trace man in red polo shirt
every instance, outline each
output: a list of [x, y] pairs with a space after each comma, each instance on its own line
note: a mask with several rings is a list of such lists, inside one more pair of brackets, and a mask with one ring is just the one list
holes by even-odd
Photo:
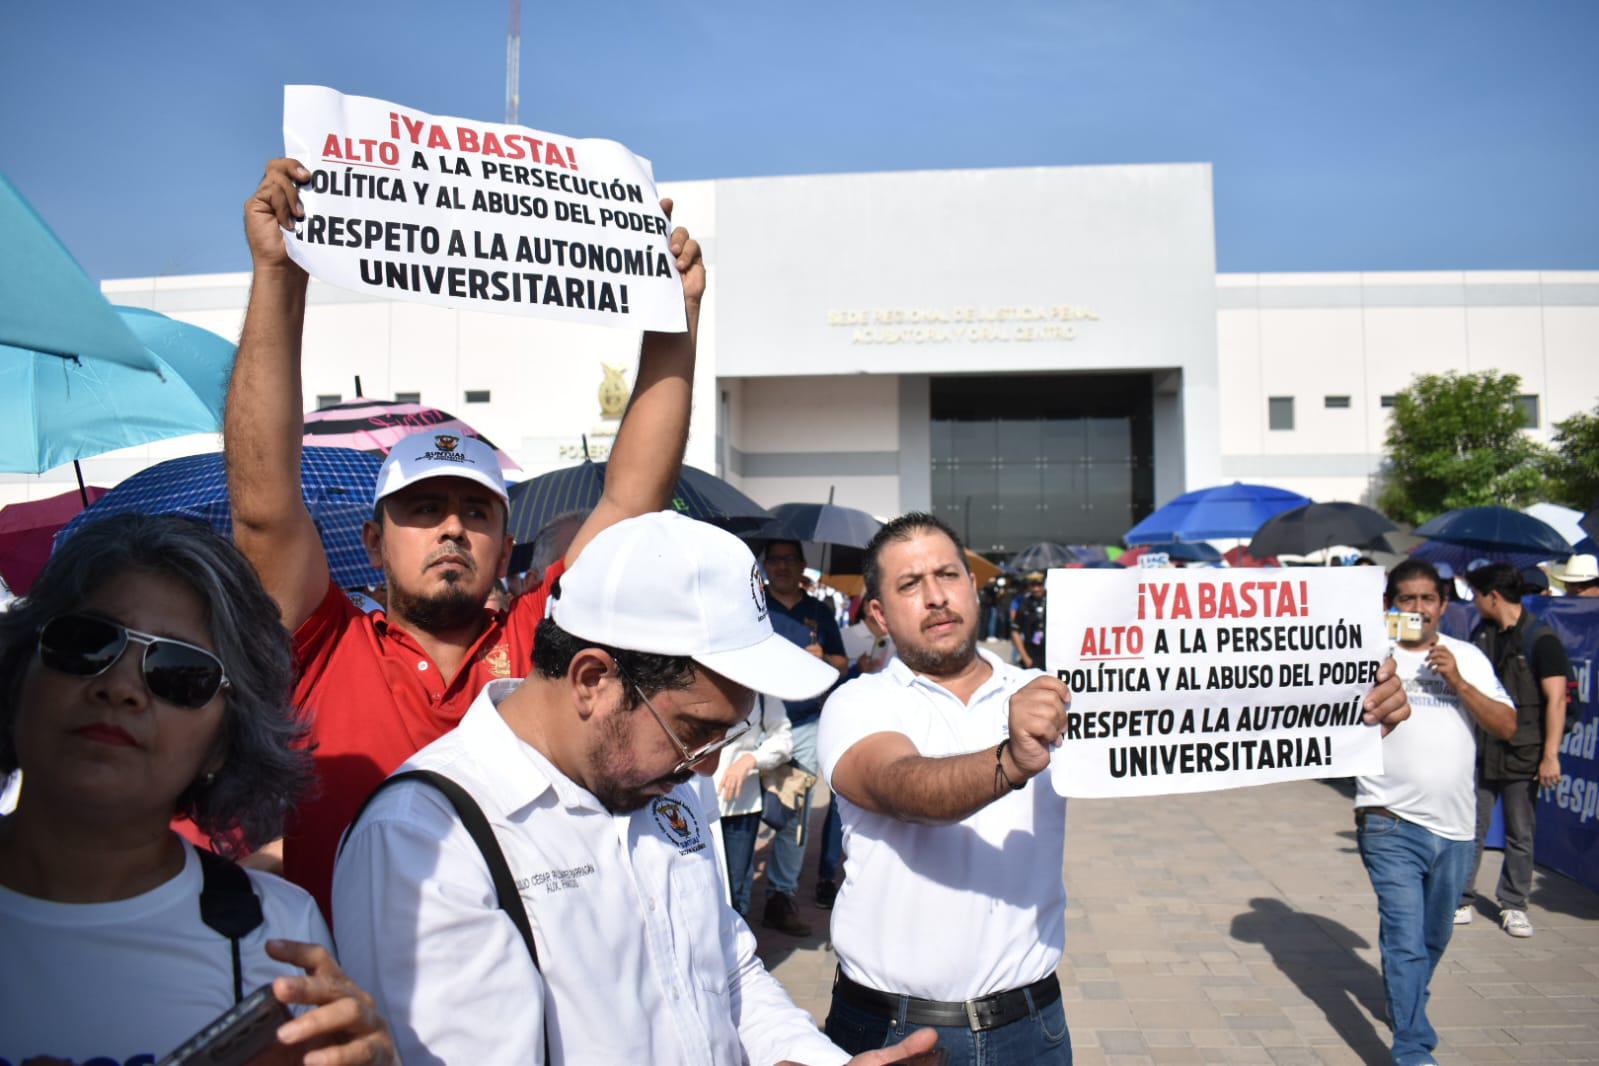
[[528, 674], [534, 630], [542, 617], [549, 587], [595, 535], [617, 521], [665, 507], [678, 476], [688, 429], [698, 316], [706, 278], [698, 246], [681, 227], [668, 240], [683, 280], [687, 332], [645, 334], [633, 396], [613, 446], [602, 498], [539, 588], [520, 595], [504, 613], [484, 606], [495, 581], [506, 573], [512, 549], [504, 484], [492, 451], [472, 440], [419, 433], [395, 445], [384, 465], [364, 537], [371, 561], [386, 573], [387, 610], [364, 614], [332, 583], [319, 535], [302, 500], [299, 471], [303, 431], [301, 355], [307, 276], [285, 252], [282, 234], [301, 214], [297, 187], [312, 176], [296, 159], [269, 162], [261, 184], [245, 205], [245, 229], [253, 260], [252, 290], [227, 400], [224, 435], [235, 541], [254, 565], [292, 632], [301, 671], [294, 698], [312, 722], [320, 790], [295, 812], [283, 843], [283, 873], [315, 896], [328, 913], [333, 861], [338, 839], [366, 796], [398, 765], [456, 724], [488, 680]]

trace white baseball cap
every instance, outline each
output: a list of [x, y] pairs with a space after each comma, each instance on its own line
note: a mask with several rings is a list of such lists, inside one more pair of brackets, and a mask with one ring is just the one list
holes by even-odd
[[803, 700], [819, 695], [839, 679], [837, 669], [772, 631], [761, 572], [749, 548], [734, 534], [666, 510], [621, 521], [599, 533], [560, 579], [550, 602], [550, 616], [562, 629], [574, 636], [618, 649], [686, 657], [744, 687], [785, 700]]
[[508, 493], [495, 450], [476, 438], [453, 432], [423, 430], [403, 438], [391, 448], [379, 471], [374, 496], [374, 504], [386, 497], [422, 480], [444, 476], [465, 478], [483, 485], [508, 504]]
[[1563, 584], [1592, 582], [1599, 579], [1599, 561], [1595, 555], [1583, 553], [1570, 556], [1564, 563], [1549, 567], [1548, 574]]

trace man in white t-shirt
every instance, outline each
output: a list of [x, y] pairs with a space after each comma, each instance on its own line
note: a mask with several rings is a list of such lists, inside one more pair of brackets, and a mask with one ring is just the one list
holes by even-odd
[[1445, 601], [1444, 582], [1430, 563], [1410, 558], [1391, 570], [1384, 599], [1389, 609], [1421, 616], [1419, 637], [1400, 640], [1394, 654], [1413, 711], [1407, 724], [1383, 739], [1384, 775], [1358, 778], [1355, 805], [1359, 850], [1377, 897], [1380, 916], [1379, 940], [1389, 1019], [1394, 1031], [1393, 1060], [1397, 1066], [1432, 1062], [1438, 1038], [1425, 1013], [1429, 981], [1451, 938], [1456, 903], [1472, 866], [1476, 822], [1475, 725], [1504, 738], [1515, 732], [1516, 715], [1488, 660], [1475, 647], [1437, 632]]
[[[865, 551], [866, 607], [894, 640], [899, 656], [879, 672], [851, 680], [832, 693], [822, 716], [817, 748], [823, 772], [839, 801], [848, 863], [832, 917], [832, 940], [840, 962], [825, 1032], [846, 1051], [882, 1047], [916, 1025], [935, 1026], [950, 1065], [1070, 1064], [1071, 1050], [1056, 970], [1064, 948], [1066, 895], [1063, 878], [1066, 802], [1043, 775], [1064, 730], [1068, 689], [1057, 677], [1014, 667], [977, 647], [978, 594], [958, 537], [947, 525], [929, 514], [910, 513], [885, 524]], [[1388, 663], [1367, 702], [1367, 722], [1393, 724], [1407, 715], [1403, 689]]]
[[[551, 593], [551, 612], [539, 625], [530, 678], [490, 682], [454, 730], [425, 747], [400, 768], [430, 770], [460, 785], [483, 812], [516, 894], [502, 911], [487, 855], [442, 792], [415, 779], [393, 782], [354, 820], [335, 869], [333, 897], [341, 956], [389, 1017], [402, 1060], [408, 1063], [532, 1063], [769, 1064], [780, 1061], [835, 1066], [851, 1058], [825, 1038], [760, 964], [751, 931], [728, 903], [694, 772], [737, 736], [759, 690], [789, 701], [814, 696], [836, 680], [838, 671], [772, 631], [758, 566], [743, 542], [716, 527], [665, 512], [623, 520], [597, 535]], [[898, 1046], [852, 1060], [861, 1065], [896, 1062], [933, 1046], [933, 1033], [921, 1033]], [[523, 911], [537, 958], [522, 938]]]

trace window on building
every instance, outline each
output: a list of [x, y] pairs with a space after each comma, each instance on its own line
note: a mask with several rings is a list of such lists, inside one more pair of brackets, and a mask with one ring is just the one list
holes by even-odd
[[1396, 404], [1397, 398], [1397, 394], [1383, 394], [1380, 398], [1380, 407], [1387, 409], [1392, 409]]
[[1539, 427], [1540, 423], [1539, 396], [1535, 395], [1518, 395], [1515, 400], [1521, 415], [1521, 428], [1535, 429]]
[[407, 403], [418, 404], [422, 401], [420, 392], [397, 392], [395, 395], [395, 401], [399, 403]]
[[491, 390], [466, 390], [465, 395], [465, 402], [470, 404], [475, 403], [487, 403], [491, 401]]
[[316, 408], [319, 410], [334, 406], [342, 402], [342, 396], [339, 394], [318, 394], [316, 398]]
[[1324, 398], [1324, 407], [1327, 409], [1348, 409], [1351, 405], [1351, 397], [1348, 395], [1326, 395]]
[[1268, 402], [1269, 406], [1269, 430], [1294, 430], [1294, 397], [1270, 397]]

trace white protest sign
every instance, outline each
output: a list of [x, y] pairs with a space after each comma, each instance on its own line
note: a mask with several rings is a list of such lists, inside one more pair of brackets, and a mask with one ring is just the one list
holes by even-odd
[[1377, 567], [1327, 569], [1153, 570], [1050, 570], [1047, 579], [1048, 668], [1072, 689], [1065, 739], [1053, 755], [1051, 775], [1058, 793], [1074, 797], [1112, 797], [1186, 793], [1290, 780], [1382, 773], [1380, 729], [1361, 724], [1363, 701], [1388, 650], [1381, 600], [1383, 574]]
[[650, 163], [612, 140], [570, 138], [517, 126], [430, 115], [381, 100], [345, 95], [324, 87], [290, 85], [284, 91], [285, 152], [313, 173], [300, 192], [306, 216], [286, 239], [289, 256], [317, 279], [351, 290], [469, 310], [501, 311], [567, 321], [671, 332], [686, 330], [681, 282], [668, 246], [671, 225], [661, 210]]

